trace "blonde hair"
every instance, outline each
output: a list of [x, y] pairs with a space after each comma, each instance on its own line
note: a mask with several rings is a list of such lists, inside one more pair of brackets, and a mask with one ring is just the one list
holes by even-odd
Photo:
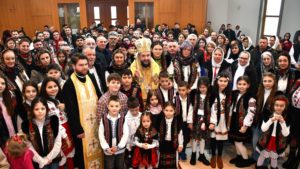
[[25, 152], [27, 148], [28, 139], [27, 138], [25, 134], [16, 134], [16, 135], [10, 138], [7, 143], [7, 147], [8, 155], [12, 157], [18, 157], [22, 156]]

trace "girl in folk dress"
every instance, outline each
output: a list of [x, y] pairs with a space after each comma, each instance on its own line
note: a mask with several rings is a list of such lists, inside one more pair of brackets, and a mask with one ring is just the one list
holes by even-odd
[[159, 133], [160, 139], [159, 148], [160, 154], [159, 163], [159, 167], [157, 168], [171, 168], [173, 169], [178, 168], [178, 153], [182, 152], [183, 146], [183, 136], [181, 127], [182, 125], [182, 121], [180, 117], [179, 116], [175, 116], [175, 107], [173, 103], [171, 102], [166, 102], [163, 109], [164, 115], [160, 123], [160, 128]]
[[61, 134], [59, 129], [60, 123], [59, 125], [59, 120], [57, 116], [48, 116], [49, 111], [47, 103], [45, 99], [38, 97], [32, 101], [30, 110], [32, 119], [29, 121], [24, 121], [22, 124], [22, 128], [23, 132], [27, 134], [31, 143], [31, 148], [34, 154], [33, 160], [35, 168], [52, 169], [58, 169], [58, 163], [60, 158], [59, 158], [61, 150]]
[[263, 120], [265, 120], [269, 118], [272, 113], [271, 108], [271, 104], [274, 98], [277, 91], [277, 82], [276, 77], [273, 73], [267, 72], [263, 75], [262, 81], [259, 87], [257, 95], [257, 104], [256, 113], [252, 126], [252, 140], [253, 152], [252, 157], [256, 162], [257, 160], [259, 155], [257, 151], [255, 151], [258, 140], [262, 134], [260, 127], [261, 127]]
[[198, 81], [198, 89], [191, 91], [191, 96], [190, 94], [191, 100], [195, 101], [193, 102], [192, 102], [194, 110], [193, 111], [193, 120], [192, 141], [192, 154], [190, 164], [195, 166], [196, 162], [196, 157], [197, 145], [198, 141], [200, 143], [199, 150], [199, 156], [198, 161], [202, 162], [203, 164], [207, 165], [211, 164], [209, 162], [204, 155], [205, 143], [208, 137], [208, 122], [210, 114], [209, 99], [209, 92], [210, 85], [209, 78], [207, 77], [200, 77]]
[[149, 110], [151, 112], [152, 116], [152, 125], [158, 132], [159, 128], [160, 122], [161, 116], [160, 118], [162, 111], [162, 107], [161, 103], [162, 103], [159, 97], [158, 96], [157, 90], [150, 90], [148, 93], [146, 103], [146, 110]]
[[151, 117], [151, 113], [149, 112], [145, 112], [141, 117], [141, 123], [135, 135], [135, 139], [134, 143], [136, 146], [134, 151], [133, 162], [133, 167], [145, 168], [149, 169], [156, 168], [158, 163], [158, 157], [157, 150], [159, 142], [158, 141], [158, 134], [156, 130], [152, 125]]
[[231, 160], [230, 159], [230, 163], [235, 164], [238, 168], [246, 167], [250, 166], [252, 162], [248, 157], [247, 150], [243, 143], [251, 139], [251, 127], [256, 111], [256, 101], [249, 90], [250, 86], [250, 80], [248, 76], [240, 76], [237, 80], [237, 86], [236, 84], [238, 90], [234, 91], [232, 97], [232, 102], [233, 104], [230, 113], [230, 127], [229, 136], [234, 142], [237, 153], [237, 157]]
[[59, 101], [61, 90], [58, 81], [53, 78], [49, 78], [47, 77], [43, 82], [42, 84], [41, 91], [40, 95], [46, 99], [49, 109], [49, 116], [51, 116], [55, 115], [59, 117], [59, 121], [61, 126], [60, 130], [62, 137], [62, 150], [61, 154], [62, 158], [60, 162], [59, 163], [60, 168], [63, 169], [65, 165], [66, 165], [68, 169], [70, 169], [74, 168], [74, 165], [73, 158], [75, 154], [75, 150], [69, 126], [67, 117], [65, 112], [64, 111], [64, 104]]
[[31, 119], [30, 115], [30, 111], [31, 103], [36, 97], [38, 94], [38, 89], [37, 85], [33, 82], [32, 81], [29, 81], [25, 82], [23, 86], [23, 91], [22, 89], [23, 93], [24, 101], [23, 105], [26, 112], [27, 112], [27, 116], [28, 120]]
[[[209, 129], [212, 130], [211, 135], [211, 142], [212, 156], [210, 164], [212, 168], [215, 168], [217, 163], [218, 168], [223, 168], [222, 154], [223, 150], [223, 142], [228, 139], [228, 131], [229, 107], [231, 102], [230, 99], [229, 76], [225, 73], [220, 73], [217, 77], [215, 82], [214, 87], [211, 99], [211, 113]], [[216, 155], [216, 148], [218, 151], [217, 157]]]
[[291, 127], [287, 126], [286, 119], [286, 115], [288, 107], [288, 100], [285, 96], [281, 95], [278, 96], [277, 95], [272, 103], [272, 109], [274, 113], [266, 120], [264, 120], [261, 129], [263, 133], [257, 145], [258, 150], [260, 151], [260, 155], [257, 162], [257, 168], [262, 167], [263, 163], [266, 158], [270, 158], [271, 160], [271, 169], [276, 169], [277, 167], [277, 159], [280, 157], [284, 156], [284, 152], [287, 145], [287, 136], [288, 136], [290, 132], [290, 128]]

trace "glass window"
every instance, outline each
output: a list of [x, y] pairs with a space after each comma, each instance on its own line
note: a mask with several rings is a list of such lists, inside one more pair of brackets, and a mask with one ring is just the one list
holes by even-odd
[[111, 6], [111, 19], [116, 19], [117, 17], [117, 7], [115, 6]]
[[100, 24], [101, 23], [100, 20], [95, 20], [96, 25]]
[[282, 0], [268, 0], [267, 6], [266, 15], [276, 15], [276, 16], [280, 15], [280, 11]]
[[129, 25], [129, 6], [127, 6], [127, 25]]
[[129, 6], [127, 6], [127, 18], [129, 18]]
[[59, 19], [60, 27], [62, 27], [62, 25], [66, 24], [71, 27], [73, 33], [77, 32], [80, 27], [80, 10], [79, 3], [62, 3], [58, 4], [58, 9]]
[[118, 20], [111, 20], [111, 25], [116, 25], [116, 21]]
[[145, 24], [147, 28], [152, 28], [154, 25], [154, 3], [152, 2], [135, 2], [135, 23], [137, 18], [138, 18]]
[[262, 33], [267, 36], [278, 35], [279, 24], [281, 19], [282, 12], [281, 10], [281, 6], [283, 2], [282, 0], [267, 0], [266, 3], [265, 8], [266, 8], [263, 20], [264, 22], [263, 32]]
[[94, 19], [100, 19], [100, 10], [99, 6], [95, 6], [94, 9]]
[[277, 35], [278, 24], [279, 22], [279, 17], [266, 17], [265, 20], [264, 36], [265, 35]]

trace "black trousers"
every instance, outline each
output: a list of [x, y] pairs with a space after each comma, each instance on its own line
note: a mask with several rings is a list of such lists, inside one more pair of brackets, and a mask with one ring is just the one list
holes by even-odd
[[185, 153], [185, 151], [186, 147], [190, 140], [190, 132], [191, 132], [189, 127], [188, 129], [188, 126], [187, 122], [183, 122], [182, 129], [184, 142], [183, 143], [183, 151], [181, 152]]
[[85, 167], [83, 154], [83, 150], [82, 139], [76, 138], [78, 137], [73, 137], [73, 139], [75, 147], [74, 163], [74, 166], [80, 169], [84, 169]]

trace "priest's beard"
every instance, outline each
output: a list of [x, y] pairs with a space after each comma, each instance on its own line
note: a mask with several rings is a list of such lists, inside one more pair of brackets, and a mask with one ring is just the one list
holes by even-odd
[[85, 77], [86, 76], [88, 72], [86, 71], [76, 71], [75, 69], [75, 72], [78, 76], [83, 77]]
[[150, 67], [150, 62], [144, 63], [146, 62], [141, 62], [142, 67], [146, 68]]

